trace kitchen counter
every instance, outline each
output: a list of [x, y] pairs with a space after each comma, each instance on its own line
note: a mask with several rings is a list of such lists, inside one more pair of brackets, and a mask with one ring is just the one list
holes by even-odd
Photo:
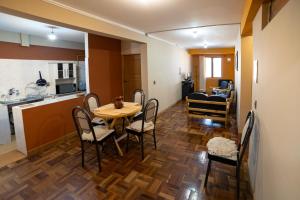
[[[71, 94], [63, 96], [58, 96], [54, 98], [50, 97], [49, 98], [45, 98], [41, 101], [36, 102], [32, 103], [24, 104], [25, 105], [15, 106], [22, 110], [24, 109], [31, 108], [38, 106], [40, 106], [55, 103], [72, 99], [79, 98], [80, 96], [84, 96], [84, 93], [78, 93], [74, 94]], [[80, 94], [82, 95], [79, 95]]]
[[26, 155], [31, 154], [41, 147], [52, 143], [59, 140], [69, 134], [75, 131], [72, 115], [72, 109], [76, 106], [83, 106], [83, 101], [84, 95], [72, 94], [70, 95], [62, 96], [54, 98], [46, 98], [42, 101], [25, 104], [13, 107], [13, 112], [15, 128], [15, 132], [17, 141], [17, 149]]

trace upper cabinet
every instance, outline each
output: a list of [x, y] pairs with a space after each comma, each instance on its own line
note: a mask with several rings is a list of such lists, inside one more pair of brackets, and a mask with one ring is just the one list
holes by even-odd
[[67, 79], [76, 78], [76, 64], [74, 63], [54, 63], [56, 64], [51, 64], [51, 66], [53, 73], [53, 78], [56, 79]]

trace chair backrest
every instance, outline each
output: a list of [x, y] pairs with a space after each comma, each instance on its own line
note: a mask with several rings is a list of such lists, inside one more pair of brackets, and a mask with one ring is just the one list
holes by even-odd
[[85, 133], [92, 133], [93, 135], [94, 140], [96, 140], [96, 138], [94, 130], [91, 122], [91, 118], [88, 112], [84, 109], [79, 106], [78, 106], [74, 108], [73, 107], [72, 113], [74, 124], [75, 122], [76, 129], [81, 141], [82, 141], [82, 134]]
[[98, 96], [96, 96], [98, 95], [94, 93], [90, 93], [86, 95], [84, 99], [84, 106], [87, 111], [91, 114], [92, 114], [93, 110], [94, 110], [99, 107], [101, 106], [101, 104]]
[[250, 111], [247, 116], [246, 121], [245, 127], [244, 127], [242, 135], [241, 140], [238, 146], [239, 156], [238, 154], [239, 163], [241, 163], [244, 154], [248, 145], [253, 128], [254, 127], [255, 117], [254, 111]]
[[133, 94], [132, 101], [133, 102], [139, 103], [144, 108], [145, 99], [145, 95], [143, 90], [141, 89], [136, 89]]
[[157, 115], [158, 111], [159, 103], [157, 99], [153, 98], [148, 100], [143, 111], [143, 117], [142, 130], [144, 130], [144, 122], [150, 122], [152, 121], [155, 127]]

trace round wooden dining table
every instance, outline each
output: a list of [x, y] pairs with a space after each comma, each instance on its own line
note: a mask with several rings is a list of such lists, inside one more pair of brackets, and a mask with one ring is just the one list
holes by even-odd
[[[102, 118], [107, 121], [108, 120], [112, 119], [112, 123], [108, 126], [112, 129], [115, 125], [117, 121], [117, 120], [121, 119], [126, 120], [129, 124], [130, 122], [129, 117], [131, 117], [142, 110], [142, 106], [140, 104], [133, 102], [124, 102], [124, 106], [120, 109], [116, 109], [113, 103], [108, 104], [100, 107], [94, 110], [93, 112], [95, 116]], [[118, 143], [122, 139], [126, 138], [126, 134], [124, 134], [117, 138], [114, 138], [114, 141], [120, 155], [123, 156], [123, 153]]]

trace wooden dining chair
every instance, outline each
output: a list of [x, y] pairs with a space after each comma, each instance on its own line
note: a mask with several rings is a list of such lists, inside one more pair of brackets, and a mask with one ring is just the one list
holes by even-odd
[[[207, 185], [208, 178], [211, 167], [211, 162], [214, 161], [220, 162], [226, 164], [237, 167], [236, 168], [236, 173], [237, 189], [236, 196], [237, 194], [237, 199], [239, 199], [240, 189], [240, 170], [243, 158], [244, 155], [249, 142], [250, 138], [254, 125], [255, 119], [255, 115], [253, 111], [250, 111], [247, 116], [246, 123], [243, 130], [241, 139], [238, 145], [235, 144], [235, 141], [231, 140], [221, 137], [216, 137], [209, 140], [207, 144], [208, 148], [208, 160], [209, 158], [206, 174], [204, 185], [205, 188]], [[224, 144], [223, 146], [226, 146], [228, 150], [228, 154], [227, 154], [225, 149], [224, 148], [222, 149], [222, 144]]]
[[100, 126], [93, 126], [92, 123], [89, 113], [84, 109], [78, 106], [72, 110], [72, 114], [73, 118], [79, 138], [80, 138], [81, 145], [82, 163], [82, 167], [84, 167], [84, 161], [85, 145], [86, 143], [95, 144], [97, 156], [99, 172], [101, 171], [101, 157], [100, 153], [99, 146], [103, 148], [103, 143], [106, 139], [110, 137], [113, 139], [113, 138], [115, 134], [115, 130], [113, 129], [99, 125]]
[[136, 89], [133, 94], [132, 98], [132, 102], [135, 102], [140, 104], [141, 106], [142, 104], [142, 110], [134, 115], [133, 118], [134, 122], [135, 121], [139, 119], [142, 119], [142, 115], [144, 107], [145, 101], [145, 94], [143, 90], [141, 89]]
[[95, 117], [93, 111], [97, 108], [101, 106], [100, 100], [97, 94], [93, 93], [90, 93], [85, 96], [84, 101], [83, 103], [85, 108], [89, 113], [89, 114], [92, 118], [92, 124], [96, 126], [99, 125], [107, 125], [105, 120], [101, 118], [97, 117]]
[[137, 120], [132, 123], [127, 127], [126, 128], [127, 136], [127, 140], [126, 151], [128, 152], [129, 139], [130, 135], [131, 134], [132, 134], [138, 137], [141, 146], [141, 150], [142, 160], [144, 159], [144, 134], [148, 133], [152, 134], [154, 143], [155, 150], [157, 148], [156, 143], [156, 135], [155, 131], [157, 115], [159, 104], [158, 100], [154, 98], [153, 98], [149, 100], [148, 100], [143, 111], [142, 116], [142, 120]]

